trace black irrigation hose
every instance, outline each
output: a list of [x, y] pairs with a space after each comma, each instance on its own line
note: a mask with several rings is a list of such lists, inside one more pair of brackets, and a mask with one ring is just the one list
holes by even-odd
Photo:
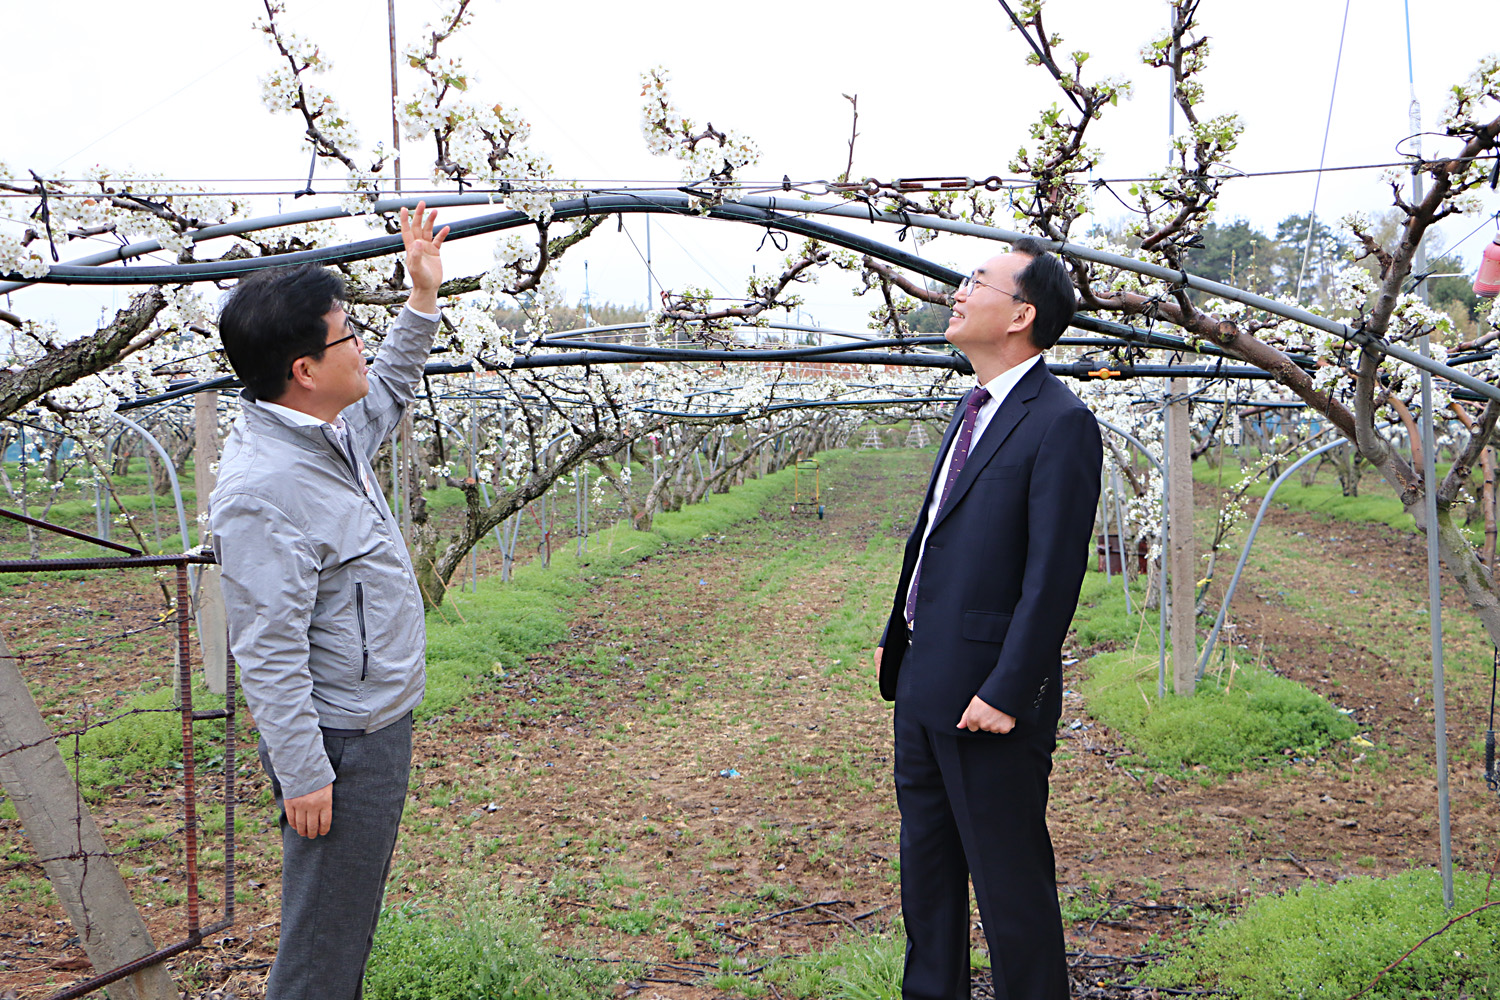
[[[737, 204], [707, 205], [695, 197], [662, 194], [649, 196], [613, 195], [576, 198], [554, 203], [552, 219], [562, 221], [599, 215], [660, 212], [694, 215], [767, 226], [879, 257], [922, 275], [955, 286], [966, 276], [953, 270], [866, 238], [803, 218]], [[403, 250], [401, 236], [389, 235], [335, 246], [260, 257], [185, 264], [106, 268], [97, 266], [55, 265], [42, 277], [27, 279], [16, 273], [0, 275], [1, 280], [30, 280], [34, 283], [110, 285], [181, 284], [234, 278], [272, 267], [302, 264], [331, 264], [370, 259]], [[520, 211], [509, 210], [450, 223], [448, 240], [487, 234], [533, 224], [534, 220]]]

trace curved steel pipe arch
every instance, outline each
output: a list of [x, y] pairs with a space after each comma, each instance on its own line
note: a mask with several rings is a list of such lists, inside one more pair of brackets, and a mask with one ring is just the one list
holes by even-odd
[[[814, 214], [936, 230], [1012, 243], [1026, 235], [999, 228], [921, 215], [883, 213], [868, 206], [748, 196], [740, 201], [711, 205], [683, 193], [642, 193], [588, 195], [553, 203], [552, 219], [564, 220], [601, 214], [657, 213], [710, 218], [762, 225], [868, 254], [946, 284], [956, 285], [965, 277], [958, 272], [873, 240], [805, 218]], [[1488, 399], [1500, 401], [1500, 388], [1411, 350], [1374, 338], [1358, 329], [1216, 281], [1072, 243], [1041, 240], [1059, 253], [1168, 281], [1259, 309], [1336, 335], [1445, 378]], [[401, 237], [389, 235], [332, 247], [240, 260], [130, 268], [102, 268], [95, 265], [52, 265], [47, 274], [30, 282], [60, 284], [178, 284], [235, 277], [270, 267], [302, 263], [335, 263], [383, 256], [402, 248]], [[450, 223], [450, 238], [459, 239], [533, 224], [534, 220], [517, 210], [506, 211]], [[200, 230], [197, 239], [212, 230], [223, 236], [289, 224], [282, 215]], [[1113, 323], [1085, 315], [1075, 318], [1078, 328], [1102, 330]], [[342, 209], [305, 210], [328, 219], [348, 215]], [[387, 212], [413, 199], [390, 199], [373, 207]], [[0, 292], [28, 283], [19, 275], [9, 275]], [[478, 201], [458, 204], [491, 203], [487, 194]]]
[[[1287, 468], [1269, 487], [1250, 529], [1245, 543], [1214, 623], [1205, 641], [1205, 645], [1196, 667], [1196, 680], [1202, 680], [1219, 634], [1226, 620], [1229, 607], [1242, 574], [1246, 566], [1260, 526], [1277, 491], [1293, 473], [1309, 461], [1337, 447], [1347, 445], [1353, 447], [1352, 442], [1341, 438], [1306, 453]], [[1319, 433], [1327, 433], [1336, 429], [1331, 427]]]
[[123, 416], [116, 412], [114, 418], [138, 434], [154, 449], [167, 471], [173, 494], [184, 552], [191, 548], [191, 540], [188, 534], [188, 526], [180, 484], [170, 455], [155, 437], [141, 425], [130, 419]]

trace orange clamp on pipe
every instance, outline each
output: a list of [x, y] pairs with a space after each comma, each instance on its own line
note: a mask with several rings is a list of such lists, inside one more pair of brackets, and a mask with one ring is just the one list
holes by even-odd
[[1120, 371], [1112, 370], [1106, 367], [1102, 367], [1099, 369], [1087, 372], [1087, 374], [1092, 377], [1102, 379], [1106, 379], [1124, 374]]

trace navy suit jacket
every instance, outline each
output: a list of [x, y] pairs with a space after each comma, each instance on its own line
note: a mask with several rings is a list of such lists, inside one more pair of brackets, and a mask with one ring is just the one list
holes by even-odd
[[942, 461], [961, 423], [962, 403], [946, 431], [916, 524], [909, 538], [883, 644], [880, 690], [931, 729], [970, 735], [954, 727], [973, 696], [1018, 719], [1018, 726], [1053, 731], [1061, 711], [1061, 647], [1075, 611], [1088, 556], [1100, 486], [1102, 447], [1099, 426], [1087, 406], [1048, 371], [1044, 359], [1034, 364], [1006, 397], [970, 453], [928, 538], [915, 607], [915, 627], [923, 656], [906, 678], [900, 669], [908, 647], [904, 616], [906, 598]]

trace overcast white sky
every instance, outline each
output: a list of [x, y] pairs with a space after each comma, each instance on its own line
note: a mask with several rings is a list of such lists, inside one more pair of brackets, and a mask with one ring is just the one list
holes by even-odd
[[[471, 93], [516, 110], [534, 124], [532, 147], [550, 156], [560, 177], [677, 180], [678, 164], [648, 155], [639, 132], [639, 73], [659, 63], [671, 69], [676, 102], [688, 116], [754, 137], [764, 154], [753, 178], [830, 179], [844, 168], [850, 124], [845, 92], [860, 96], [855, 176], [1000, 175], [1040, 109], [1060, 98], [1045, 71], [1025, 65], [1026, 46], [994, 0], [929, 0], [925, 3], [766, 0], [752, 4], [657, 0], [632, 5], [583, 0], [476, 0], [477, 22], [453, 45], [478, 81]], [[298, 119], [264, 111], [258, 80], [275, 65], [274, 52], [250, 24], [262, 10], [259, 0], [70, 0], [62, 5], [0, 0], [5, 52], [0, 71], [7, 107], [0, 161], [49, 176], [76, 176], [93, 164], [211, 181], [216, 188], [245, 190], [238, 178], [284, 178], [290, 191], [307, 175]], [[1213, 44], [1205, 111], [1242, 114], [1248, 128], [1232, 163], [1248, 172], [1317, 166], [1345, 5], [1337, 0], [1205, 2], [1200, 19]], [[1132, 78], [1136, 91], [1091, 134], [1105, 153], [1102, 177], [1135, 177], [1164, 161], [1167, 77], [1140, 64], [1138, 50], [1169, 18], [1164, 0], [1051, 0], [1047, 14], [1065, 46], [1091, 51], [1090, 72]], [[1409, 130], [1406, 31], [1401, 0], [1352, 0], [1327, 153], [1327, 166], [1389, 162]], [[335, 66], [321, 81], [352, 113], [367, 145], [389, 136], [389, 73], [386, 4], [380, 0], [288, 0], [286, 23], [322, 44]], [[1446, 89], [1470, 73], [1481, 56], [1500, 49], [1500, 4], [1490, 0], [1413, 1], [1412, 48], [1416, 91], [1428, 129], [1439, 119]], [[658, 217], [652, 224], [653, 267], [660, 281], [740, 292], [750, 266], [778, 268], [780, 257], [752, 226]], [[560, 272], [570, 298], [582, 296], [585, 258], [594, 301], [641, 302], [646, 292], [645, 267], [628, 239], [609, 226], [571, 253]], [[1237, 181], [1221, 199], [1220, 220], [1242, 216], [1265, 230], [1312, 203], [1315, 176]], [[15, 294], [10, 308], [30, 317], [54, 316], [80, 329], [127, 299], [129, 292], [35, 289]], [[1317, 213], [1331, 222], [1350, 210], [1382, 211], [1390, 203], [1375, 171], [1326, 174]], [[831, 275], [808, 291], [806, 313], [825, 325], [860, 328], [872, 303], [852, 298], [849, 284]], [[957, 268], [994, 252], [981, 241], [944, 236], [923, 252]], [[398, 34], [404, 44], [437, 12], [433, 0], [396, 0]], [[449, 254], [451, 273], [481, 268], [489, 257], [490, 238], [479, 237]], [[432, 159], [431, 147], [406, 145], [404, 174], [423, 178]], [[1442, 227], [1450, 245], [1476, 228], [1479, 218], [1458, 218]], [[1472, 267], [1490, 232], [1486, 229], [1460, 248]], [[645, 221], [635, 216], [625, 226], [643, 247]], [[314, 187], [337, 185], [338, 175], [320, 168]], [[1121, 215], [1102, 196], [1095, 206], [1104, 219]], [[101, 248], [74, 241], [64, 258]], [[1500, 210], [1500, 195], [1486, 194], [1486, 212]], [[416, 78], [402, 76], [401, 90], [411, 94]], [[1428, 137], [1426, 151], [1453, 145]]]

